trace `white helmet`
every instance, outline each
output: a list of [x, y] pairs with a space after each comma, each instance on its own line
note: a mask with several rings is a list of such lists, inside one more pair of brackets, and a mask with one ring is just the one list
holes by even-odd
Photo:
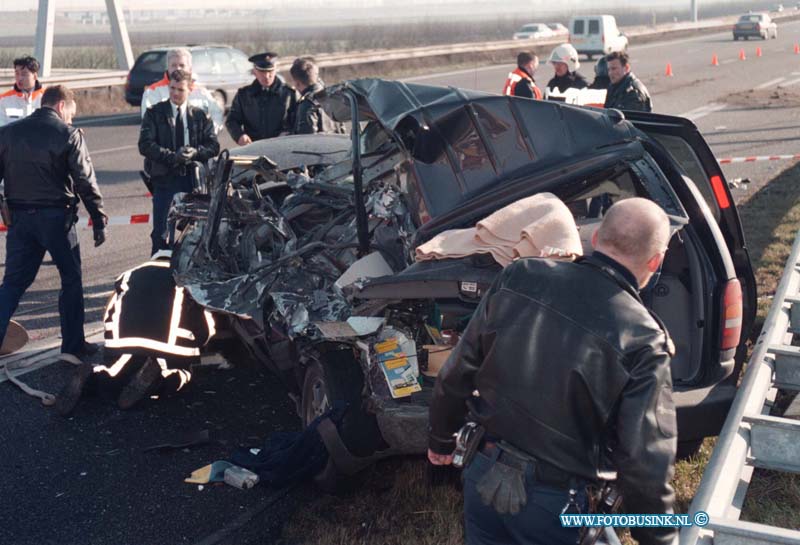
[[574, 72], [578, 70], [580, 66], [578, 59], [578, 53], [572, 44], [566, 43], [558, 46], [553, 50], [547, 62], [561, 62], [567, 64], [570, 72]]

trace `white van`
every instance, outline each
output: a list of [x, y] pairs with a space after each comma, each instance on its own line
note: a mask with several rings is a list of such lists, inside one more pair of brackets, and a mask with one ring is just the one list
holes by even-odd
[[618, 29], [614, 15], [595, 15], [593, 16], [576, 16], [571, 19], [569, 25], [570, 37], [569, 41], [575, 47], [579, 54], [585, 54], [590, 61], [594, 55], [605, 55], [617, 51], [627, 51], [628, 38]]

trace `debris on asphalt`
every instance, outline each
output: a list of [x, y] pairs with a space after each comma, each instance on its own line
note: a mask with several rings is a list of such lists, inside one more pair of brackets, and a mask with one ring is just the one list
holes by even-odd
[[748, 189], [749, 184], [751, 184], [751, 179], [744, 177], [746, 178], [734, 178], [729, 180], [728, 184], [731, 189]]

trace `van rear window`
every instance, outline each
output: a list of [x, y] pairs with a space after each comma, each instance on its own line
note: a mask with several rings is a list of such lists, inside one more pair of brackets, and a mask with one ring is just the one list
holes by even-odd
[[599, 20], [594, 19], [596, 20], [591, 20], [589, 21], [588, 32], [590, 35], [593, 34], [599, 34], [600, 27]]
[[583, 20], [575, 20], [573, 26], [573, 34], [584, 34], [585, 30], [585, 21]]

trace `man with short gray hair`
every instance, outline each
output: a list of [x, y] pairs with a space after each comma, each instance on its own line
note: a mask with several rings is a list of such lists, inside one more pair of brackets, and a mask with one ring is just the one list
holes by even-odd
[[[583, 534], [560, 523], [559, 514], [593, 513], [610, 481], [617, 481], [627, 508], [635, 513], [672, 514], [674, 492], [669, 482], [673, 474], [677, 435], [670, 366], [674, 347], [661, 321], [645, 307], [638, 293], [662, 264], [670, 235], [669, 218], [652, 200], [631, 198], [612, 205], [593, 238], [594, 254], [571, 262], [534, 258], [520, 259], [504, 269], [484, 296], [455, 349], [438, 376], [430, 409], [429, 460], [436, 465], [451, 464], [455, 446], [454, 435], [467, 419], [478, 428], [475, 456], [464, 461], [464, 494], [466, 541], [469, 545], [500, 544], [574, 545]], [[633, 528], [632, 535], [642, 545], [667, 545], [677, 536], [675, 528]]]
[[169, 99], [169, 75], [178, 70], [192, 74], [192, 79], [188, 101], [191, 106], [201, 109], [210, 116], [217, 134], [222, 130], [224, 119], [224, 110], [210, 91], [198, 83], [195, 76], [192, 72], [192, 55], [190, 50], [186, 48], [176, 48], [167, 52], [167, 71], [162, 79], [146, 87], [142, 95], [141, 108], [141, 115], [143, 119], [146, 111], [154, 105]]

